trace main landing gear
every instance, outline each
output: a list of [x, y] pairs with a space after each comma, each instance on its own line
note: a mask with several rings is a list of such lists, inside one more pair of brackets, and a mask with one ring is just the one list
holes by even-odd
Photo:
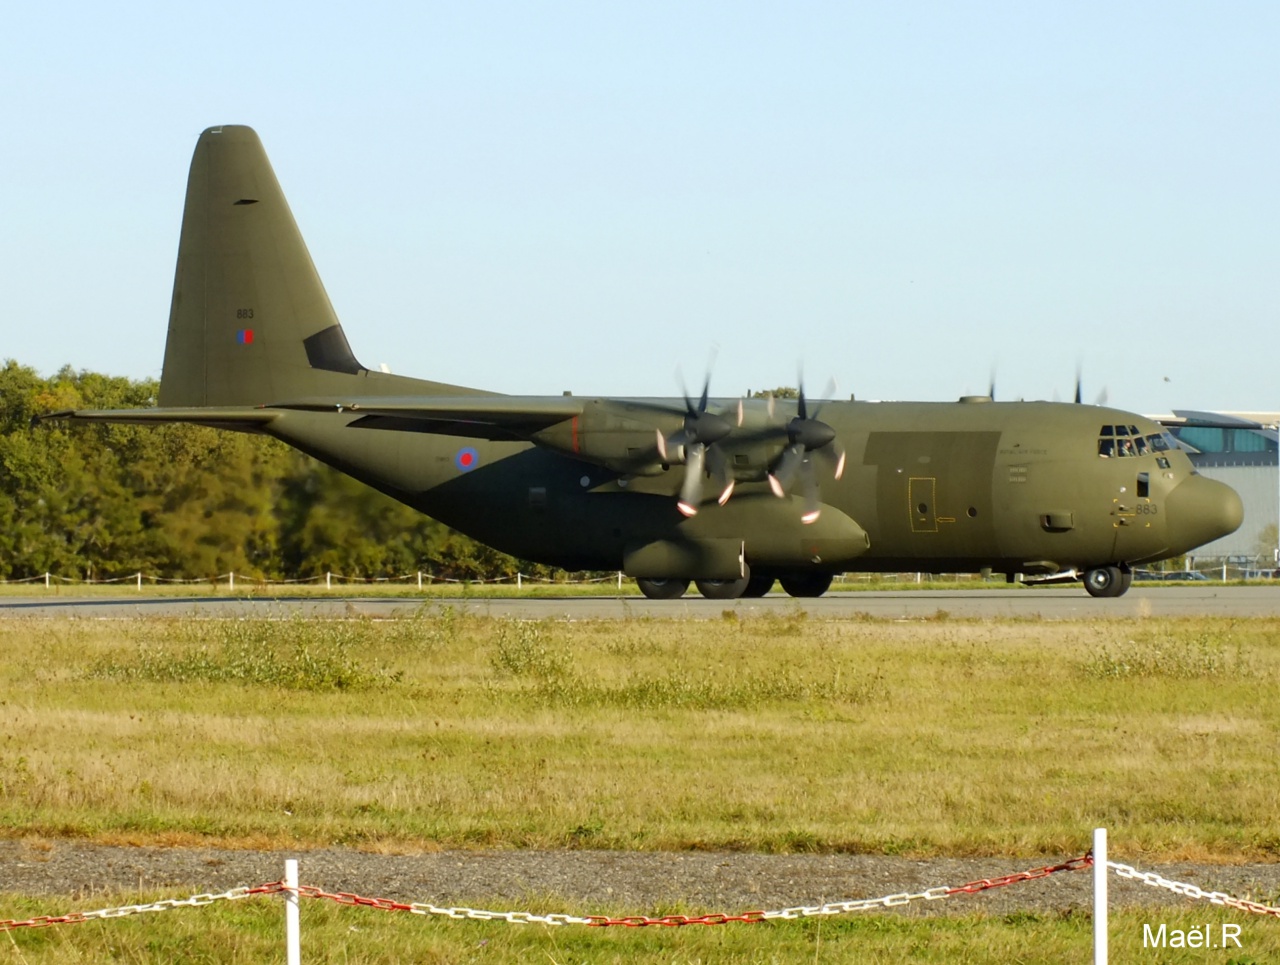
[[678, 599], [686, 592], [690, 581], [686, 579], [638, 578], [636, 582], [643, 595], [649, 599], [662, 600]]
[[1108, 565], [1086, 569], [1083, 576], [1084, 587], [1091, 596], [1099, 598], [1122, 596], [1132, 584], [1132, 571], [1126, 566]]
[[[774, 585], [775, 576], [752, 576], [749, 571], [745, 577], [735, 580], [696, 580], [696, 586], [703, 597], [714, 600], [730, 600], [740, 598], [759, 598], [765, 596]], [[814, 598], [822, 596], [829, 588], [832, 582], [832, 575], [827, 573], [805, 573], [779, 577], [783, 589], [791, 596], [799, 598]], [[687, 591], [690, 581], [686, 579], [664, 578], [637, 578], [637, 584], [643, 595], [649, 599], [662, 600], [678, 599]]]

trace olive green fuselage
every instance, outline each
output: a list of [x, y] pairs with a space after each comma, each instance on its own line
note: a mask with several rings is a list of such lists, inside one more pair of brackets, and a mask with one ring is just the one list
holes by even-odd
[[[653, 439], [652, 399], [643, 420], [627, 418], [627, 400], [583, 400], [584, 414], [563, 427], [562, 453], [542, 445], [362, 427], [353, 413], [284, 412], [269, 425], [269, 433], [492, 546], [524, 559], [575, 569], [620, 569], [630, 548], [660, 542], [734, 541], [754, 573], [867, 570], [974, 571], [1043, 574], [1107, 563], [1145, 562], [1177, 555], [1216, 535], [1216, 520], [1171, 518], [1170, 496], [1180, 487], [1217, 486], [1197, 476], [1182, 451], [1151, 451], [1125, 458], [1098, 454], [1102, 427], [1135, 425], [1142, 434], [1160, 434], [1161, 428], [1144, 417], [1093, 406], [1046, 403], [823, 403], [820, 417], [836, 431], [848, 458], [840, 480], [820, 462], [822, 514], [813, 524], [802, 523], [798, 497], [776, 498], [764, 476], [783, 444], [751, 435], [751, 424], [779, 424], [794, 413], [781, 403], [768, 415], [761, 402], [747, 403], [746, 426], [720, 443], [734, 468], [738, 487], [723, 507], [707, 496], [696, 515], [687, 519], [675, 506], [684, 466], [643, 465]], [[636, 460], [636, 473], [614, 468], [629, 459]], [[611, 418], [592, 418], [593, 406], [607, 408]], [[679, 401], [657, 403], [678, 410]]]

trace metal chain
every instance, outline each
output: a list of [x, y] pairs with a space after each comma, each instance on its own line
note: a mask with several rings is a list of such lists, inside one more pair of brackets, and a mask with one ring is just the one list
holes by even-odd
[[0, 920], [0, 931], [8, 931], [25, 927], [36, 928], [59, 924], [72, 924], [90, 921], [120, 918], [142, 913], [164, 911], [182, 907], [200, 907], [224, 900], [235, 900], [261, 895], [278, 893], [286, 890], [283, 882], [279, 881], [255, 887], [242, 887], [218, 894], [198, 894], [182, 899], [167, 899], [145, 904], [130, 905], [85, 912], [76, 912], [59, 916], [43, 916], [26, 920]]
[[1274, 907], [1243, 899], [1238, 899], [1221, 892], [1208, 892], [1193, 884], [1184, 883], [1165, 878], [1157, 873], [1139, 871], [1131, 866], [1109, 861], [1108, 866], [1120, 877], [1134, 880], [1142, 884], [1167, 890], [1182, 896], [1199, 900], [1206, 900], [1216, 905], [1234, 908], [1252, 913], [1276, 917], [1280, 918], [1280, 907]]
[[[733, 922], [752, 923], [844, 914], [904, 906], [919, 901], [934, 901], [960, 894], [971, 894], [1045, 877], [1058, 872], [1078, 870], [1092, 865], [1092, 856], [1086, 855], [1059, 864], [1016, 873], [993, 879], [982, 879], [953, 887], [938, 887], [917, 893], [899, 893], [877, 898], [836, 902], [812, 906], [798, 906], [771, 911], [750, 911], [735, 915], [711, 914], [696, 916], [673, 915], [657, 917], [632, 916], [619, 918], [562, 914], [539, 914], [515, 911], [502, 912], [462, 907], [441, 907], [426, 903], [409, 903], [342, 892], [332, 893], [313, 886], [300, 886], [293, 890], [280, 881], [249, 888], [242, 887], [219, 894], [199, 894], [188, 897], [58, 916], [44, 916], [24, 921], [0, 920], [0, 931], [123, 917], [135, 914], [206, 905], [219, 901], [296, 891], [299, 896], [329, 900], [340, 904], [423, 915], [524, 924], [645, 927], [652, 926], [719, 925]], [[1252, 903], [1236, 903], [1240, 908]]]
[[1092, 855], [1085, 855], [1059, 864], [1016, 873], [993, 879], [982, 879], [953, 887], [939, 887], [915, 894], [897, 894], [874, 899], [834, 903], [818, 906], [803, 906], [762, 913], [763, 919], [788, 919], [849, 913], [901, 906], [917, 901], [933, 901], [959, 894], [974, 894], [991, 889], [1042, 878], [1058, 872], [1079, 870], [1092, 865]]

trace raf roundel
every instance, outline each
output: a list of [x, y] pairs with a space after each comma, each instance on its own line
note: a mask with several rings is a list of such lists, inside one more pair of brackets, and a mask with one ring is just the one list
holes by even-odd
[[478, 465], [479, 459], [477, 450], [471, 447], [464, 447], [458, 451], [455, 457], [455, 464], [460, 471], [467, 472], [473, 469]]

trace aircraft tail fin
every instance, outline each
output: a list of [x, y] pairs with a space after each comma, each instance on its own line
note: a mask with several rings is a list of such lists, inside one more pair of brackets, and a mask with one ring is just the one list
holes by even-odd
[[433, 389], [436, 385], [369, 372], [353, 354], [256, 132], [249, 127], [228, 125], [205, 129], [197, 144], [190, 168], [158, 405], [165, 407], [261, 405], [293, 398], [351, 394], [378, 395], [404, 391], [408, 384]]

